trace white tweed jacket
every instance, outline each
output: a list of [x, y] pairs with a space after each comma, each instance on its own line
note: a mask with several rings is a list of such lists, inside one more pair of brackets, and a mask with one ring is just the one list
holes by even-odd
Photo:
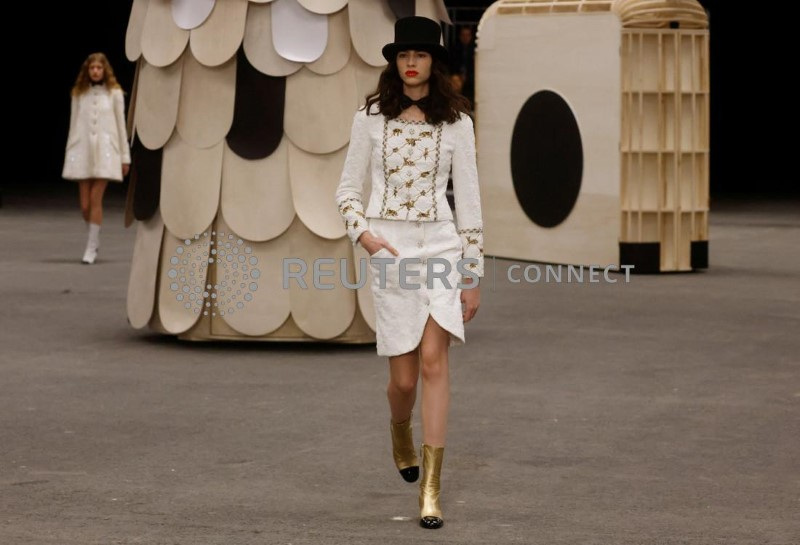
[[[335, 200], [344, 221], [347, 234], [354, 246], [362, 233], [368, 230], [365, 218], [377, 218], [410, 221], [454, 220], [462, 242], [463, 257], [477, 259], [477, 263], [471, 263], [466, 266], [480, 278], [484, 272], [483, 230], [479, 186], [477, 173], [474, 130], [471, 118], [463, 113], [455, 123], [432, 124], [424, 122], [389, 119], [382, 115], [370, 115], [363, 109], [356, 112], [353, 120], [350, 143]], [[455, 219], [446, 198], [446, 192], [451, 170], [455, 205]], [[373, 188], [365, 210], [362, 198], [364, 182], [368, 176]], [[373, 105], [373, 112], [377, 112], [377, 105]]]

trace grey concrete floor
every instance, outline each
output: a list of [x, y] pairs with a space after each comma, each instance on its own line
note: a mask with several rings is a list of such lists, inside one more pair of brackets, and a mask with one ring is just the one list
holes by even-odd
[[[121, 192], [109, 194], [98, 264], [80, 266], [85, 231], [74, 198], [8, 195], [0, 212], [0, 297], [5, 304], [0, 331], [0, 544], [401, 544], [410, 543], [587, 545], [696, 544], [732, 545], [797, 544], [800, 533], [800, 215], [797, 203], [715, 202], [711, 218], [711, 268], [706, 272], [632, 277], [630, 282], [587, 284], [511, 283], [487, 271], [479, 314], [467, 327], [467, 345], [451, 351], [452, 405], [442, 479], [445, 528], [430, 532], [417, 527], [417, 487], [402, 481], [392, 465], [385, 391], [388, 367], [372, 346], [188, 343], [128, 327], [124, 300], [135, 231], [123, 229]], [[513, 262], [496, 260], [499, 274]]]

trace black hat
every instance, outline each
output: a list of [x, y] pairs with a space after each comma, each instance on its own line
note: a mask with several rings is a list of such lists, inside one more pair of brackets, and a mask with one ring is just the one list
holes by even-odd
[[397, 53], [404, 50], [418, 50], [430, 52], [434, 57], [447, 63], [448, 57], [447, 50], [440, 44], [441, 34], [441, 28], [438, 22], [428, 18], [419, 16], [411, 16], [398, 19], [395, 23], [395, 35], [394, 42], [385, 45], [381, 52], [388, 62], [395, 62]]

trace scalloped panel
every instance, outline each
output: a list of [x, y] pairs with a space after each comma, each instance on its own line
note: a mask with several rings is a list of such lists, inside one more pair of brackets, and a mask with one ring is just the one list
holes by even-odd
[[184, 56], [181, 91], [176, 126], [181, 136], [191, 145], [198, 148], [207, 148], [218, 145], [228, 133], [232, 125], [235, 96], [236, 59], [232, 58], [226, 63], [218, 67], [206, 67], [197, 62], [190, 53]]
[[133, 0], [125, 38], [125, 51], [126, 57], [129, 61], [134, 62], [138, 60], [142, 53], [142, 34], [149, 0]]
[[373, 66], [385, 67], [386, 61], [381, 52], [383, 46], [394, 41], [394, 27], [395, 17], [385, 0], [349, 0], [348, 9], [351, 29], [358, 29], [352, 33], [352, 42], [356, 51], [365, 62]]
[[219, 66], [233, 57], [241, 44], [244, 35], [248, 6], [247, 0], [220, 0], [206, 22], [191, 32], [190, 45], [191, 50], [198, 62], [206, 66]]
[[168, 231], [181, 238], [189, 238], [200, 232], [211, 223], [217, 212], [219, 201], [223, 151], [223, 141], [211, 148], [200, 149], [192, 146], [183, 140], [176, 131], [164, 149], [160, 198], [162, 215]]
[[[303, 289], [295, 279], [289, 279], [289, 287], [292, 315], [297, 324], [306, 334], [317, 339], [332, 339], [347, 330], [354, 318], [356, 307], [356, 295], [354, 289], [345, 288], [340, 281], [340, 259], [347, 259], [351, 252], [351, 244], [347, 238], [332, 241], [324, 239], [313, 234], [296, 218], [287, 234], [291, 244], [289, 256], [299, 258], [305, 262], [307, 269], [304, 277], [307, 288]], [[333, 276], [324, 276], [320, 278], [320, 284], [333, 286], [333, 289], [317, 289], [314, 285], [314, 261], [318, 258], [334, 258], [334, 264], [321, 265], [320, 270], [333, 272]], [[348, 276], [354, 283], [355, 277], [352, 269]]]
[[186, 30], [190, 30], [199, 26], [208, 18], [215, 6], [215, 0], [172, 0], [172, 14], [173, 20], [178, 27]]
[[286, 76], [294, 73], [301, 69], [303, 65], [283, 58], [275, 51], [272, 34], [272, 8], [270, 4], [258, 4], [249, 6], [243, 43], [244, 50], [250, 63], [259, 71], [272, 76]]
[[125, 122], [126, 131], [130, 141], [136, 136], [136, 125], [135, 120], [136, 102], [138, 98], [139, 75], [141, 70], [141, 67], [145, 62], [141, 56], [135, 63], [134, 75], [130, 94], [128, 102], [128, 109]]
[[138, 84], [136, 88], [136, 96], [134, 118], [138, 137], [146, 148], [152, 150], [162, 148], [169, 139], [175, 127], [178, 111], [183, 63], [179, 61], [162, 68], [155, 67], [143, 60], [138, 77]]
[[156, 213], [150, 220], [138, 222], [132, 258], [127, 295], [127, 316], [132, 327], [139, 329], [147, 325], [152, 315], [155, 303], [156, 283], [158, 273], [159, 259], [164, 227], [160, 214]]
[[371, 66], [362, 60], [356, 55], [351, 56], [351, 64], [353, 64], [357, 90], [358, 102], [358, 108], [361, 108], [366, 102], [366, 96], [371, 93], [377, 90], [378, 81], [384, 68]]
[[214, 247], [216, 251], [215, 282], [212, 286], [216, 296], [214, 303], [216, 314], [235, 330], [245, 335], [258, 336], [267, 334], [279, 328], [289, 316], [291, 309], [289, 291], [282, 288], [282, 259], [290, 253], [290, 242], [286, 236], [266, 242], [255, 242], [246, 239], [231, 229], [220, 215], [217, 220], [214, 235]]
[[438, 21], [442, 21], [448, 24], [452, 24], [443, 0], [415, 0], [415, 15], [422, 16]]
[[134, 165], [132, 159], [128, 181], [128, 187], [126, 193], [126, 197], [123, 220], [123, 224], [126, 229], [130, 227], [136, 220], [134, 214], [134, 199], [136, 184], [136, 174]]
[[272, 37], [274, 46], [277, 53], [284, 58], [291, 61], [308, 63], [317, 60], [324, 52], [328, 39], [328, 25], [326, 16], [313, 13], [305, 9], [295, 0], [276, 0], [272, 4]]
[[330, 75], [344, 68], [350, 58], [351, 52], [351, 43], [348, 10], [344, 9], [328, 17], [328, 36], [327, 45], [324, 52], [321, 57], [312, 63], [307, 65], [308, 69], [320, 75]]
[[283, 138], [283, 124], [285, 101], [286, 81], [285, 77], [272, 77], [258, 71], [250, 64], [244, 52], [240, 48], [236, 78], [236, 95], [232, 127], [226, 137], [227, 144], [236, 154], [245, 159], [262, 159], [273, 153]]
[[287, 135], [295, 145], [308, 152], [324, 154], [336, 151], [348, 143], [353, 115], [357, 107], [358, 101], [355, 72], [351, 62], [344, 69], [330, 76], [320, 76], [306, 69], [301, 70], [287, 79], [286, 105], [284, 120], [284, 128]]
[[166, 66], [176, 61], [186, 48], [189, 38], [189, 32], [178, 27], [172, 19], [170, 4], [169, 0], [149, 0], [142, 30], [141, 46], [143, 55], [149, 64], [160, 67]]
[[158, 317], [165, 330], [172, 334], [179, 334], [191, 328], [203, 314], [210, 310], [210, 294], [206, 282], [209, 263], [210, 227], [206, 226], [196, 237], [179, 238], [165, 229], [159, 262], [158, 279]]
[[329, 239], [335, 239], [345, 236], [344, 222], [336, 206], [332, 206], [336, 190], [338, 186], [347, 152], [347, 147], [328, 154], [315, 154], [309, 153], [289, 143], [289, 174], [294, 205], [297, 214], [306, 226], [316, 235]]
[[134, 198], [136, 183], [136, 178], [133, 163], [133, 151], [132, 147], [137, 138], [136, 126], [134, 117], [135, 115], [139, 76], [141, 65], [144, 61], [140, 58], [136, 64], [129, 102], [129, 107], [126, 120], [126, 131], [129, 136], [131, 144], [131, 161], [123, 218], [123, 224], [126, 229], [132, 225], [135, 220], [134, 213]]
[[331, 14], [340, 10], [347, 5], [348, 0], [298, 0], [300, 5], [309, 11], [320, 14]]
[[225, 145], [223, 160], [221, 200], [221, 208], [231, 228], [243, 237], [253, 241], [265, 241], [280, 236], [289, 226], [295, 217], [288, 171], [288, 142], [285, 138], [275, 151], [268, 158], [257, 160], [245, 160], [238, 156]]

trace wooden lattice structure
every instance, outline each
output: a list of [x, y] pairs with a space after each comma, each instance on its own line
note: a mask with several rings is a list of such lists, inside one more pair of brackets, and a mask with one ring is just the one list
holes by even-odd
[[622, 154], [621, 199], [622, 207], [621, 248], [623, 260], [642, 263], [642, 267], [655, 271], [688, 270], [707, 267], [709, 195], [709, 111], [710, 107], [709, 62], [709, 36], [705, 14], [697, 2], [637, 1], [626, 0], [615, 4], [624, 26], [621, 51], [622, 65]]

